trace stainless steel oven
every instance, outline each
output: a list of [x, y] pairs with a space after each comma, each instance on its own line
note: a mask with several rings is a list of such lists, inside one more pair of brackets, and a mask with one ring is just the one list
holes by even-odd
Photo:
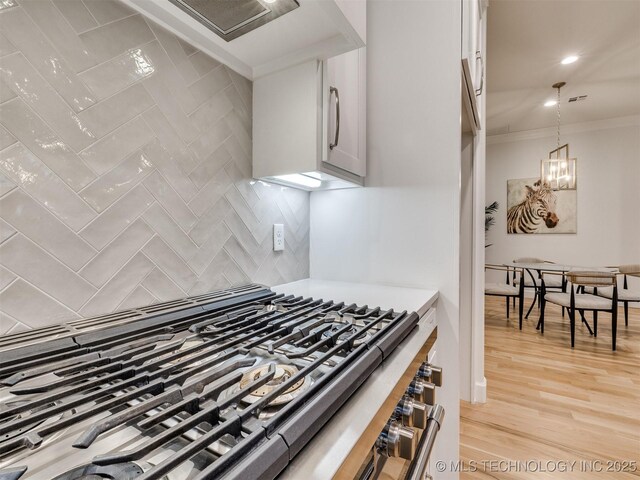
[[[429, 458], [444, 418], [444, 408], [436, 402], [436, 388], [442, 385], [442, 369], [428, 362], [428, 352], [434, 347], [436, 331], [434, 332], [407, 371], [399, 384], [401, 396], [395, 405], [384, 426], [379, 432], [355, 478], [359, 480], [423, 480], [431, 477], [429, 473]], [[395, 398], [390, 398], [390, 403], [396, 402]]]

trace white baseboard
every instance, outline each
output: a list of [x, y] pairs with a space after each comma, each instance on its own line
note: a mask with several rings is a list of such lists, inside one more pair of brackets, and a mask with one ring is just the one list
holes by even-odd
[[472, 398], [472, 403], [476, 404], [479, 403], [486, 403], [487, 395], [487, 384], [486, 377], [483, 377], [482, 381], [476, 382]]

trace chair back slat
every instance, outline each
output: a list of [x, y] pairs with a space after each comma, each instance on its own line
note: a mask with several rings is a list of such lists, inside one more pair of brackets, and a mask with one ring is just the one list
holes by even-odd
[[616, 285], [616, 274], [612, 273], [592, 271], [572, 271], [567, 273], [568, 280], [575, 285], [589, 286], [593, 287], [612, 286]]
[[533, 264], [540, 263], [546, 263], [551, 264], [554, 262], [547, 261], [539, 258], [533, 257], [520, 257], [522, 258], [518, 258], [513, 261], [515, 263]]
[[640, 264], [629, 264], [627, 265], [622, 265], [618, 267], [619, 272], [622, 274], [628, 275], [629, 276], [640, 277]]

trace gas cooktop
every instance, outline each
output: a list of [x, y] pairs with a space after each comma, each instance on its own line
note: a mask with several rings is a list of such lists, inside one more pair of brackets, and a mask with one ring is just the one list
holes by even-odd
[[275, 478], [380, 364], [413, 329], [419, 319], [417, 314], [333, 301], [278, 294], [260, 285], [250, 285], [206, 295], [30, 332], [0, 338], [0, 475], [0, 479], [69, 480], [85, 479], [144, 480]]

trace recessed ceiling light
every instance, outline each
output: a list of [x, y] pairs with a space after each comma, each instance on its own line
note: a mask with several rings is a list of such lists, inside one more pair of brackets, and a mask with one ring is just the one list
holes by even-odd
[[571, 55], [564, 58], [561, 62], [564, 65], [570, 64], [575, 62], [577, 61], [579, 57], [575, 55]]
[[546, 107], [549, 107], [553, 106], [557, 104], [557, 101], [555, 100], [549, 100], [544, 103], [545, 108]]
[[264, 0], [265, 3], [272, 4], [276, 2], [278, 0]]

